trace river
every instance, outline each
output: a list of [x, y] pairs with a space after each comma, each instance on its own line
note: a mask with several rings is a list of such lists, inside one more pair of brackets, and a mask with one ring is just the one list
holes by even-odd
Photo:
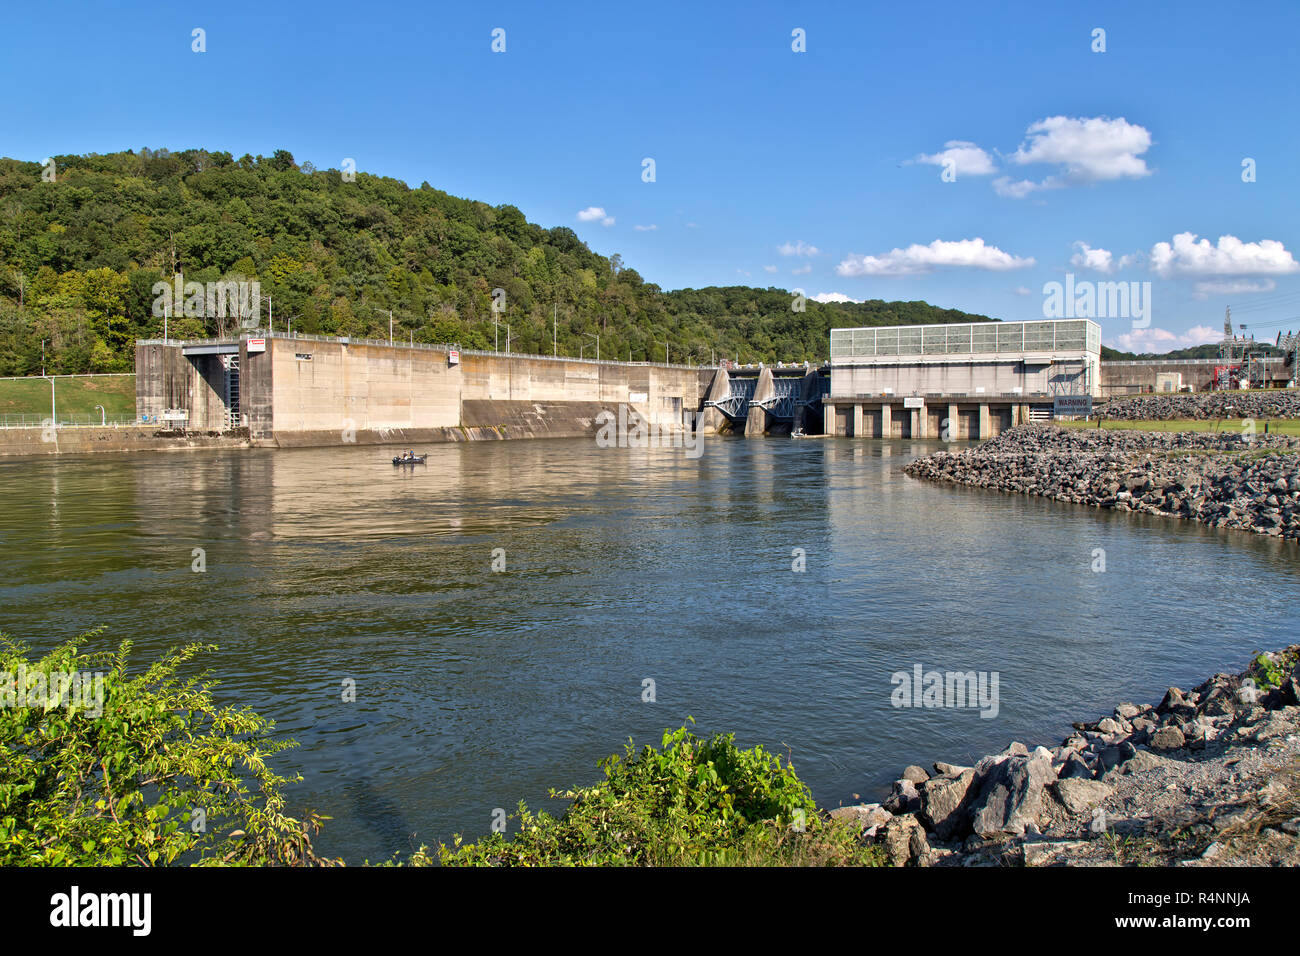
[[[599, 448], [586, 439], [489, 442], [433, 446], [426, 466], [394, 468], [391, 449], [370, 447], [73, 456], [0, 461], [0, 629], [39, 647], [105, 624], [104, 647], [130, 636], [141, 659], [189, 640], [220, 645], [205, 663], [221, 681], [219, 700], [251, 706], [301, 743], [275, 764], [306, 779], [290, 788], [292, 809], [331, 815], [317, 848], [355, 863], [488, 831], [496, 808], [553, 807], [546, 790], [599, 780], [595, 761], [695, 717], [697, 732], [735, 731], [739, 743], [786, 751], [822, 806], [882, 797], [905, 764], [970, 760], [1012, 742], [1057, 744], [1073, 720], [1099, 717], [1121, 699], [1156, 700], [1170, 683], [1189, 687], [1218, 670], [1241, 669], [1251, 652], [1294, 642], [1300, 561], [1296, 545], [1167, 520], [916, 482], [901, 467], [939, 442], [715, 438], [695, 458], [680, 449]], [[892, 674], [921, 668], [998, 673], [997, 710], [894, 707]]]

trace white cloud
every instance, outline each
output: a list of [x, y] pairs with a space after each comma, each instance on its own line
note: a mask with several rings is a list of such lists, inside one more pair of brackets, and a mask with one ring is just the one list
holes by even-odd
[[812, 297], [813, 301], [821, 303], [858, 303], [864, 300], [854, 299], [842, 293], [836, 292], [820, 293]]
[[882, 256], [850, 255], [837, 266], [837, 273], [842, 276], [860, 276], [867, 275], [890, 276], [910, 275], [926, 273], [937, 267], [961, 267], [1000, 271], [1035, 265], [1035, 259], [1016, 257], [985, 243], [982, 237], [955, 241], [936, 240], [925, 246], [914, 244], [905, 249], [896, 248]]
[[958, 176], [963, 175], [977, 176], [990, 175], [997, 171], [990, 154], [973, 143], [959, 140], [949, 140], [945, 145], [945, 150], [932, 154], [923, 154], [917, 157], [915, 162], [941, 166], [947, 166], [951, 164]]
[[751, 277], [751, 273], [749, 271], [737, 268], [737, 273], [747, 277]]
[[1024, 286], [1019, 286], [1012, 290], [1015, 295], [1022, 296], [1028, 296], [1032, 294], [1032, 291], [1028, 288]]
[[1178, 275], [1272, 275], [1290, 273], [1300, 270], [1300, 265], [1280, 241], [1267, 239], [1256, 242], [1244, 242], [1231, 235], [1220, 236], [1217, 244], [1211, 244], [1208, 239], [1198, 239], [1195, 233], [1185, 232], [1174, 236], [1172, 244], [1165, 242], [1156, 243], [1150, 252], [1151, 269], [1163, 277]]
[[801, 240], [794, 243], [787, 242], [778, 247], [779, 254], [783, 256], [788, 256], [811, 257], [820, 254], [820, 250], [814, 246], [806, 244]]
[[607, 217], [601, 220], [601, 225], [606, 227], [613, 226], [616, 221], [614, 217]]
[[1103, 273], [1110, 273], [1114, 267], [1111, 251], [1099, 248], [1093, 249], [1086, 242], [1079, 241], [1074, 243], [1074, 247], [1078, 250], [1070, 259], [1071, 264], [1080, 268], [1084, 268]]
[[1075, 118], [1055, 115], [1033, 123], [1027, 129], [1027, 139], [1009, 158], [1019, 165], [1050, 164], [1060, 167], [1060, 172], [1037, 182], [1029, 179], [1014, 181], [1008, 176], [999, 177], [991, 184], [999, 196], [1021, 199], [1036, 191], [1124, 178], [1140, 178], [1150, 175], [1151, 171], [1141, 157], [1152, 145], [1151, 133], [1142, 126], [1128, 123], [1124, 118], [1112, 119], [1107, 117]]
[[637, 231], [654, 231], [658, 229], [657, 224], [643, 225], [634, 225], [634, 229]]
[[600, 220], [606, 217], [606, 210], [602, 207], [591, 206], [577, 213], [577, 219], [582, 222], [590, 222]]
[[1007, 198], [1023, 198], [1033, 192], [1053, 188], [1059, 188], [1060, 184], [1053, 181], [1046, 181], [1040, 184], [1029, 180], [1012, 181], [1009, 176], [1002, 176], [991, 183], [997, 195]]
[[762, 267], [764, 271], [770, 274], [778, 272], [778, 267], [774, 265], [766, 265]]
[[1055, 115], [1032, 124], [1027, 129], [1029, 138], [1011, 157], [1017, 164], [1048, 163], [1063, 167], [1065, 181], [1071, 183], [1145, 177], [1151, 173], [1140, 155], [1148, 150], [1152, 143], [1151, 133], [1142, 126], [1128, 123], [1123, 117], [1113, 120], [1106, 117], [1076, 118]]
[[791, 270], [793, 275], [809, 274], [812, 270], [812, 266], [810, 262], [802, 267]]
[[1222, 330], [1201, 325], [1197, 325], [1183, 333], [1176, 333], [1160, 328], [1135, 329], [1128, 333], [1121, 334], [1106, 342], [1108, 346], [1122, 351], [1139, 353], [1148, 352], [1157, 354], [1175, 349], [1188, 347], [1220, 341], [1222, 337]]
[[1211, 295], [1228, 294], [1236, 295], [1249, 293], [1272, 292], [1276, 287], [1276, 283], [1273, 279], [1254, 280], [1237, 279], [1233, 280], [1216, 280], [1196, 282], [1193, 297], [1199, 299], [1204, 299]]

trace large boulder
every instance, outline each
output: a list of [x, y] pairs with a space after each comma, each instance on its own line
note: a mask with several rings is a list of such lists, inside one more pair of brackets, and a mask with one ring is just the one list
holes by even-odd
[[919, 812], [921, 808], [921, 796], [915, 784], [907, 779], [900, 779], [894, 782], [890, 796], [883, 801], [882, 805], [884, 809], [896, 815]]
[[831, 810], [829, 815], [833, 820], [842, 821], [851, 821], [857, 824], [859, 832], [874, 836], [878, 827], [888, 824], [894, 815], [879, 804], [839, 807]]
[[1057, 780], [1054, 787], [1066, 809], [1075, 814], [1082, 814], [1090, 811], [1112, 793], [1112, 788], [1099, 781], [1075, 778]]
[[883, 833], [883, 841], [889, 864], [893, 866], [920, 865], [927, 865], [930, 853], [930, 849], [924, 829], [915, 816], [909, 814], [893, 818], [886, 824]]
[[1177, 726], [1165, 726], [1154, 732], [1150, 737], [1149, 745], [1152, 750], [1158, 752], [1167, 752], [1181, 749], [1186, 746], [1186, 739], [1182, 731]]
[[918, 786], [930, 778], [930, 774], [921, 767], [916, 765], [910, 765], [903, 771], [902, 778], [909, 781]]
[[972, 812], [971, 822], [974, 832], [987, 839], [1003, 835], [1024, 835], [1027, 825], [1038, 825], [1044, 787], [1056, 780], [1056, 773], [1052, 765], [1050, 752], [1039, 747], [1033, 754], [989, 757], [976, 764], [975, 773], [979, 781], [977, 793], [971, 804]]
[[921, 819], [939, 840], [948, 840], [963, 834], [968, 821], [968, 798], [977, 772], [972, 768], [966, 768], [957, 773], [945, 773], [927, 780], [920, 788], [921, 802]]
[[1094, 779], [1094, 774], [1092, 770], [1079, 754], [1070, 751], [1066, 756], [1063, 764], [1058, 771], [1058, 777], [1066, 779], [1074, 778], [1081, 779]]

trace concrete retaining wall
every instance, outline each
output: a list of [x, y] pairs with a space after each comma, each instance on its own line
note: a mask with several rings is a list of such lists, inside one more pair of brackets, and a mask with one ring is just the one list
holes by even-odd
[[156, 428], [149, 426], [134, 427], [66, 427], [57, 429], [35, 428], [0, 429], [0, 457], [154, 450], [166, 450], [211, 447], [245, 448], [251, 445], [246, 438], [236, 435], [213, 436], [193, 434], [182, 437], [158, 437]]
[[[570, 437], [595, 434], [597, 414], [625, 403], [649, 424], [681, 426], [684, 414], [697, 411], [713, 374], [713, 369], [602, 362], [532, 356], [463, 353], [454, 365], [447, 350], [385, 343], [265, 336], [265, 351], [248, 352], [249, 335], [239, 339], [240, 415], [255, 442], [276, 445], [322, 445], [355, 443], [420, 443], [508, 437]], [[149, 341], [137, 344], [137, 413], [154, 417], [170, 407], [189, 410], [191, 428], [218, 428], [226, 410], [220, 356], [182, 355], [185, 347], [211, 344]]]

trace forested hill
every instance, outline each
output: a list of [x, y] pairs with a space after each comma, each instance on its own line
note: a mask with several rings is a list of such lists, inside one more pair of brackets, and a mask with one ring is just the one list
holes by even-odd
[[[1205, 360], [1218, 358], [1221, 353], [1221, 343], [1212, 343], [1170, 351], [1166, 353], [1136, 353], [1119, 351], [1106, 347], [1102, 348], [1102, 361], [1127, 361], [1138, 360], [1149, 361], [1158, 360], [1162, 361], [1196, 359]], [[1268, 341], [1263, 341], [1251, 347], [1251, 355], [1280, 356], [1285, 353]]]
[[[513, 351], [551, 353], [553, 304], [557, 302], [560, 355], [594, 354], [594, 340], [583, 333], [600, 334], [601, 357], [663, 360], [665, 338], [673, 362], [708, 362], [713, 355], [748, 361], [813, 361], [826, 358], [830, 327], [989, 320], [919, 302], [807, 303], [805, 312], [792, 311], [789, 291], [736, 287], [662, 291], [619, 260], [594, 254], [569, 227], [544, 228], [528, 222], [519, 209], [456, 198], [425, 184], [414, 190], [394, 179], [299, 166], [288, 152], [236, 159], [223, 152], [145, 150], [99, 155], [54, 157], [54, 167], [0, 158], [0, 376], [38, 373], [43, 339], [49, 368], [59, 373], [131, 370], [135, 338], [161, 336], [163, 319], [153, 316], [153, 284], [181, 272], [186, 281], [257, 280], [265, 303], [272, 296], [276, 328], [308, 333], [385, 338], [391, 309], [399, 338], [494, 348], [492, 289], [503, 288]], [[171, 315], [168, 332], [174, 337], [199, 337], [231, 331], [234, 321]]]

